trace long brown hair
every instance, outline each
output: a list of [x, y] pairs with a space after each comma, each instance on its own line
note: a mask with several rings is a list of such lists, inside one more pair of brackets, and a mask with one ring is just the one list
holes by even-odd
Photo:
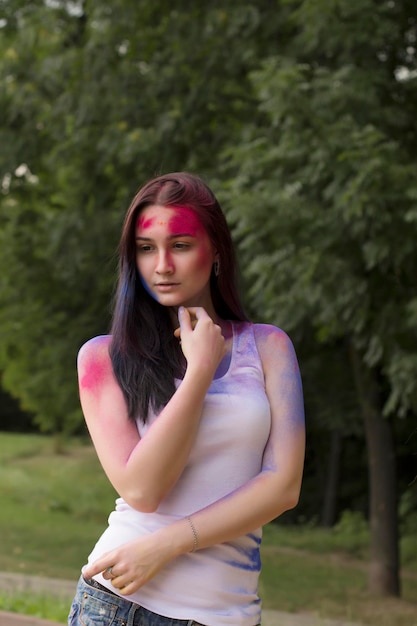
[[133, 419], [140, 416], [145, 422], [150, 409], [157, 411], [166, 404], [175, 391], [175, 379], [183, 375], [185, 364], [179, 343], [173, 335], [172, 323], [168, 308], [159, 304], [144, 288], [136, 267], [135, 229], [139, 214], [146, 206], [157, 205], [168, 207], [186, 207], [194, 211], [203, 225], [218, 255], [220, 268], [218, 277], [213, 270], [210, 279], [211, 296], [216, 313], [222, 319], [247, 320], [239, 297], [234, 249], [227, 221], [215, 196], [208, 186], [198, 176], [188, 173], [180, 172], [160, 176], [149, 181], [135, 195], [125, 217], [119, 248], [119, 274], [112, 325], [112, 341], [110, 351], [114, 372], [126, 399], [129, 415]]

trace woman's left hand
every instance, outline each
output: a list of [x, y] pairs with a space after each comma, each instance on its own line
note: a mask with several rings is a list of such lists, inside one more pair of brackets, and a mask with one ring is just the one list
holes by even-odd
[[160, 542], [158, 543], [153, 535], [147, 535], [127, 543], [107, 553], [85, 568], [83, 575], [88, 579], [102, 572], [104, 579], [110, 579], [113, 586], [123, 595], [130, 595], [156, 575], [171, 558], [163, 549]]

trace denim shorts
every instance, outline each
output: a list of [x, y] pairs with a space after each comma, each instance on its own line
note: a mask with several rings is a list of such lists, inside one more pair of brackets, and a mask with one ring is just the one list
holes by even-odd
[[68, 621], [68, 626], [198, 626], [205, 626], [192, 620], [185, 620], [165, 617], [150, 611], [132, 602], [113, 593], [95, 581], [90, 579], [86, 580], [81, 577], [78, 583], [77, 591], [70, 610]]

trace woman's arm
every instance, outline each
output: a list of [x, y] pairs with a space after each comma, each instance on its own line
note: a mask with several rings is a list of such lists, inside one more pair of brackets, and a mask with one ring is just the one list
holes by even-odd
[[205, 396], [217, 367], [224, 354], [225, 346], [220, 327], [215, 324], [202, 308], [192, 309], [198, 320], [193, 330], [189, 312], [183, 309], [179, 314], [181, 333], [181, 345], [188, 364], [185, 376], [174, 395], [148, 430], [145, 437], [140, 438], [136, 424], [129, 419], [123, 394], [114, 376], [109, 353], [110, 337], [100, 337], [86, 343], [79, 352], [78, 367], [81, 405], [92, 440], [101, 463], [110, 481], [120, 496], [134, 508], [147, 512], [155, 510], [161, 500], [172, 487], [184, 469], [197, 431]]
[[[92, 576], [112, 566], [113, 585], [122, 589], [124, 594], [132, 593], [153, 576], [172, 558], [193, 550], [194, 544], [193, 525], [198, 537], [198, 549], [204, 548], [227, 541], [252, 531], [270, 521], [297, 504], [300, 490], [304, 460], [305, 440], [304, 415], [301, 381], [296, 356], [291, 342], [284, 332], [271, 326], [257, 325], [256, 338], [264, 369], [266, 390], [270, 402], [272, 421], [271, 431], [264, 455], [262, 472], [244, 485], [227, 496], [192, 515], [192, 526], [188, 519], [182, 519], [146, 537], [142, 537], [108, 553], [87, 568], [86, 575]], [[106, 578], [112, 577], [105, 573]]]

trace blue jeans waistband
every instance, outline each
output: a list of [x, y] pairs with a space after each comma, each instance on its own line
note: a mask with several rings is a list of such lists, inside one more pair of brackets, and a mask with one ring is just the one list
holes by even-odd
[[205, 626], [192, 620], [166, 617], [153, 612], [120, 596], [94, 580], [81, 577], [78, 583], [76, 595], [72, 604], [68, 620], [68, 626], [86, 626], [99, 623], [115, 626]]
[[122, 597], [115, 592], [107, 588], [100, 583], [93, 579], [88, 579], [84, 577], [83, 576], [83, 581], [89, 586], [91, 586], [102, 591], [106, 593], [108, 593], [118, 598]]

